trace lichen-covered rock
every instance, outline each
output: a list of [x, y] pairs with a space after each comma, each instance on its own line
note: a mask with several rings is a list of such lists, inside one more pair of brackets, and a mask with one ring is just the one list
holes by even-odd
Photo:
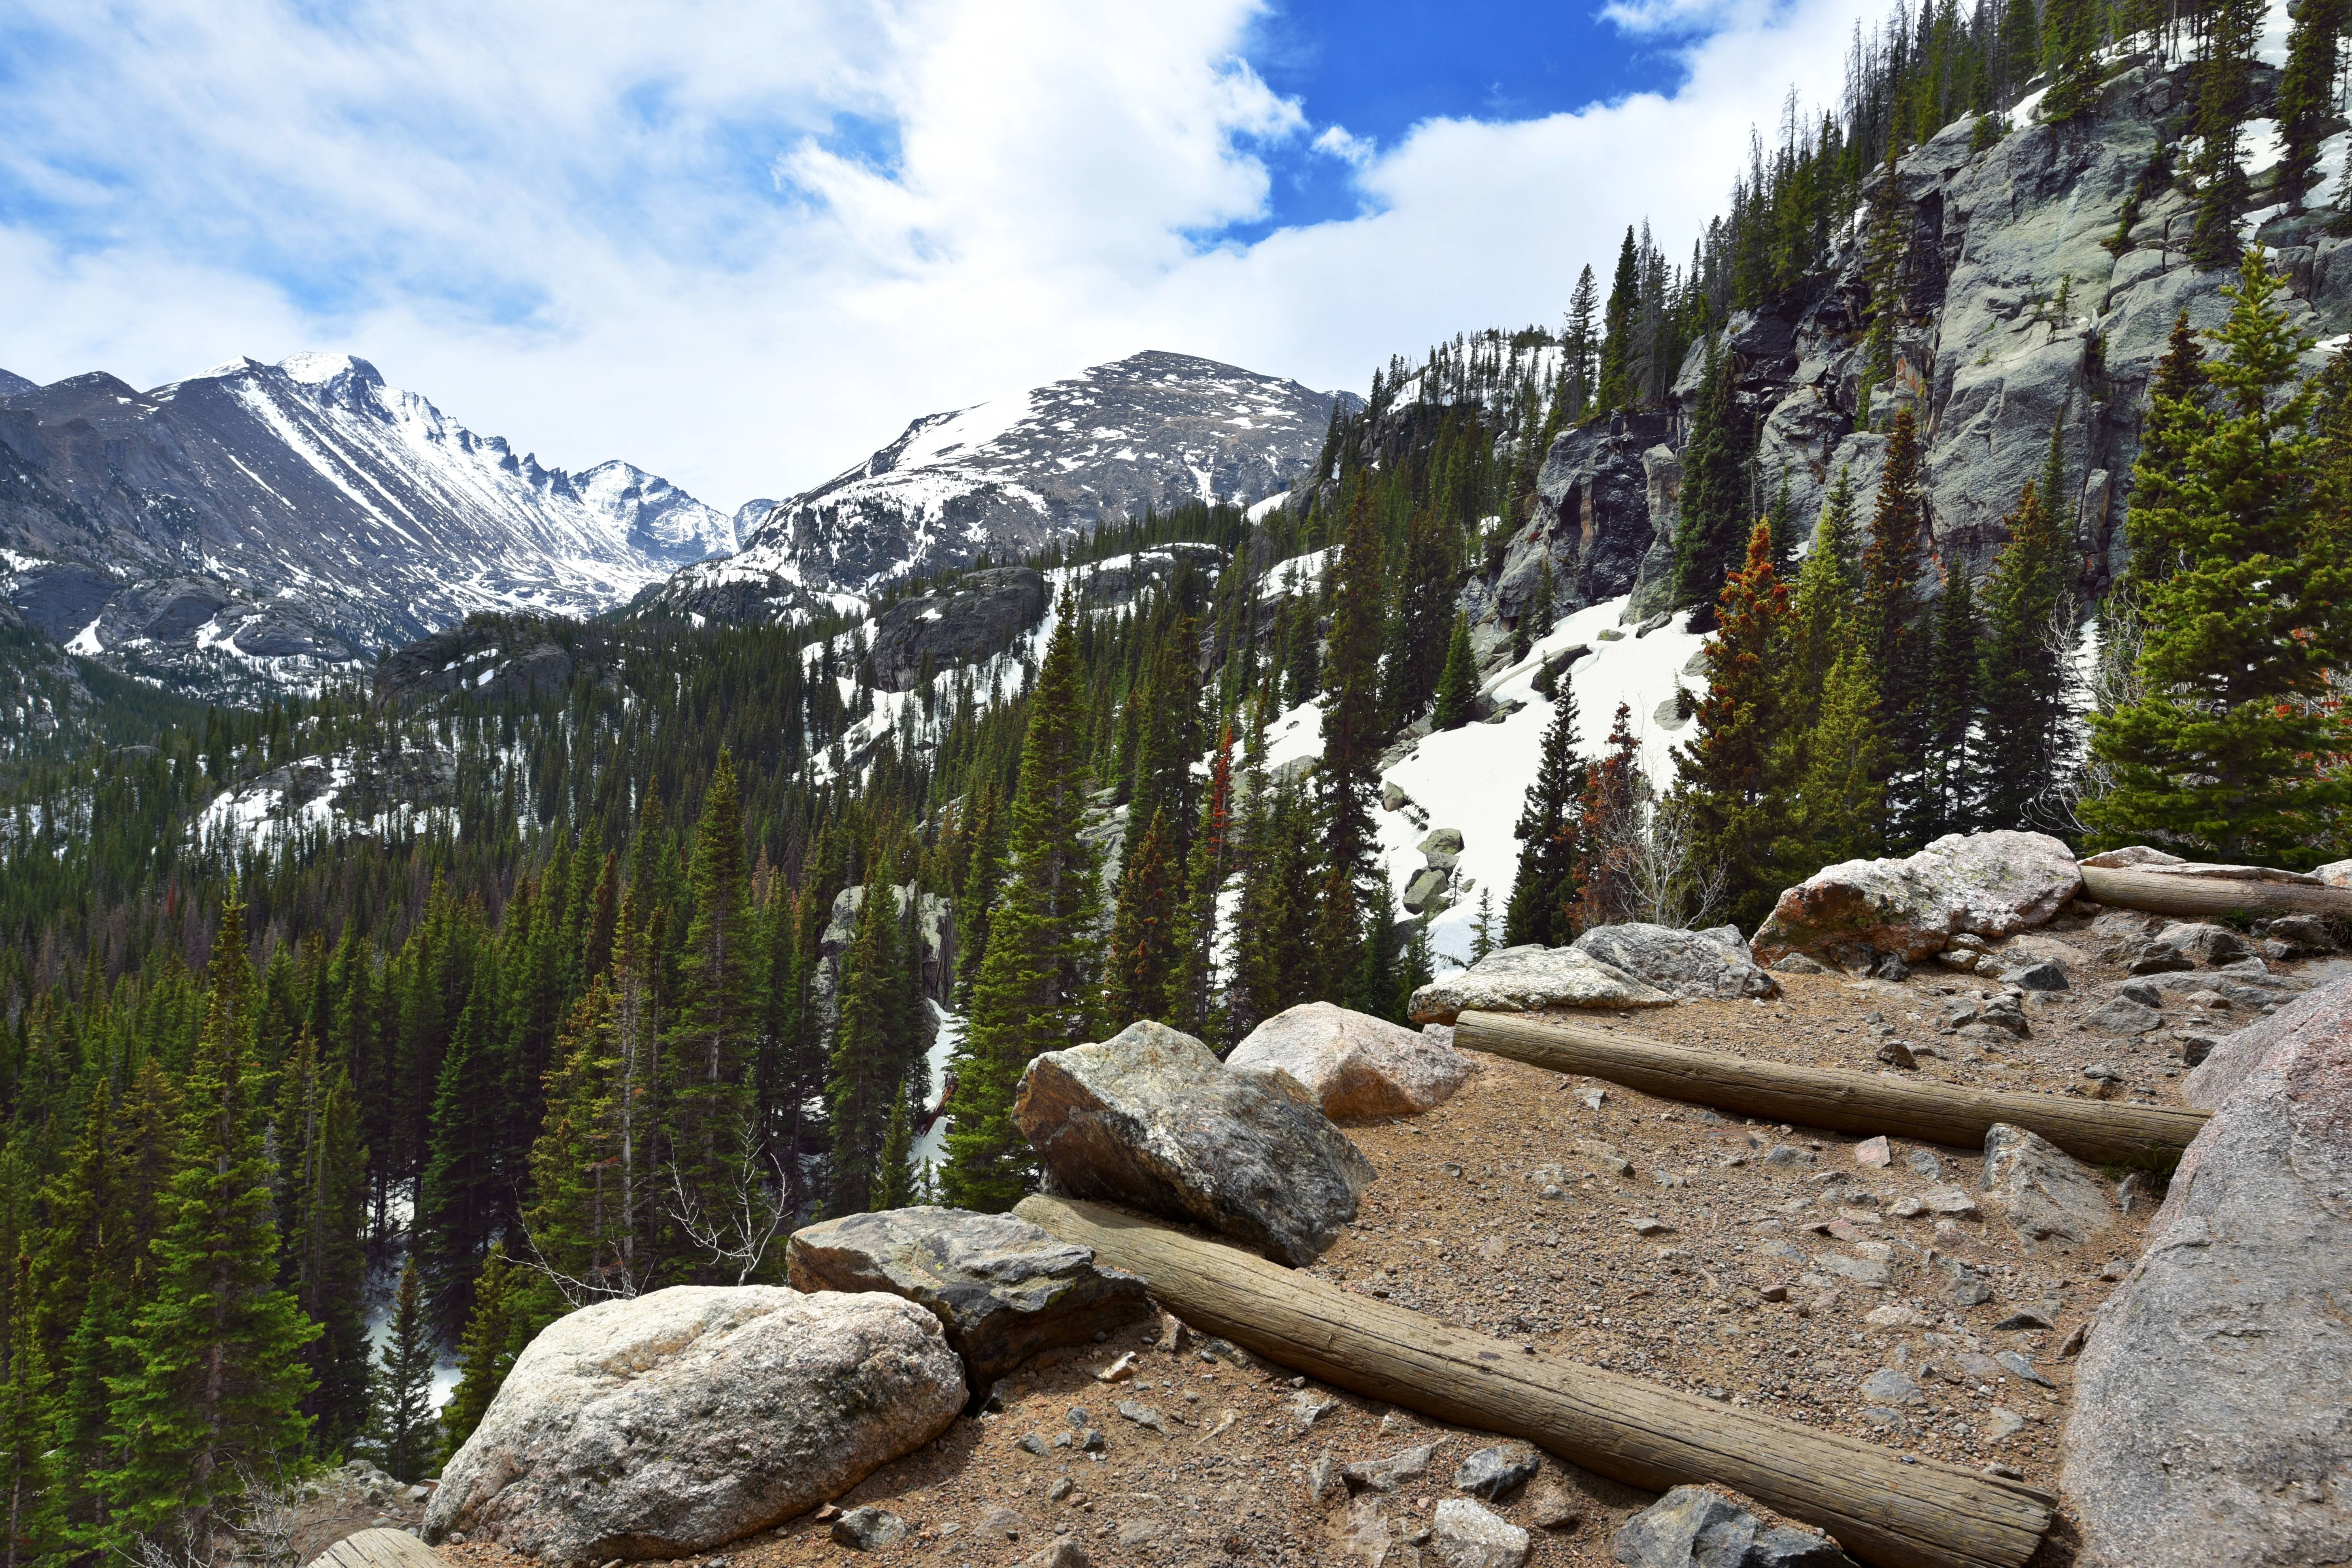
[[2239, 1055], [2204, 1085], [2231, 1084], [2227, 1098], [2182, 1156], [2137, 1268], [2100, 1309], [2088, 1331], [2064, 1438], [2062, 1482], [2081, 1528], [2083, 1568], [2200, 1568], [2221, 1563], [2267, 1567], [2352, 1561], [2352, 1498], [2343, 1480], [2352, 1438], [2352, 1237], [2347, 1237], [2346, 1194], [2352, 1192], [2352, 982], [2336, 982], [2225, 1043], [2200, 1074]]
[[1628, 1520], [1612, 1542], [1614, 1561], [1630, 1568], [1857, 1568], [1851, 1559], [1830, 1538], [1783, 1526], [1772, 1526], [1720, 1494], [1702, 1486], [1685, 1485], [1671, 1489], [1654, 1505]]
[[1526, 1012], [1559, 1007], [1591, 1007], [1621, 1011], [1673, 1005], [1675, 998], [1578, 949], [1529, 945], [1497, 950], [1463, 972], [1443, 977], [1417, 990], [1411, 998], [1410, 1016], [1414, 1022], [1453, 1024], [1463, 1011]]
[[1849, 860], [1827, 868], [1784, 892], [1753, 942], [1754, 953], [1766, 963], [1794, 950], [1846, 962], [1869, 952], [1892, 953], [1910, 963], [1943, 951], [1951, 937], [1964, 933], [1996, 939], [2047, 921], [2082, 889], [2073, 853], [2057, 838], [2039, 833], [2003, 831], [1943, 837], [1907, 858]]
[[1225, 1058], [1228, 1070], [1286, 1072], [1315, 1099], [1328, 1117], [1341, 1118], [1412, 1115], [1427, 1110], [1451, 1096], [1470, 1075], [1469, 1063], [1447, 1044], [1422, 1032], [1320, 1001], [1289, 1008], [1261, 1024]]
[[1716, 999], [1766, 998], [1779, 995], [1780, 984], [1754, 963], [1747, 944], [1733, 927], [1702, 932], [1637, 922], [1592, 927], [1577, 937], [1572, 947], [1655, 988], [1680, 997]]
[[1144, 1315], [1150, 1309], [1142, 1279], [1096, 1262], [1089, 1249], [1057, 1240], [1038, 1226], [1010, 1215], [919, 1206], [850, 1215], [803, 1228], [791, 1238], [788, 1249], [788, 1281], [801, 1291], [886, 1291], [916, 1302], [940, 1318], [950, 1345], [966, 1363], [968, 1387], [980, 1391], [1042, 1349], [1090, 1342], [1093, 1336]]
[[1997, 1122], [1987, 1132], [1980, 1187], [1988, 1207], [2000, 1215], [2032, 1248], [2042, 1244], [2072, 1247], [2086, 1245], [2112, 1229], [2118, 1216], [2114, 1198], [2100, 1175], [2031, 1130]]
[[889, 1294], [806, 1294], [787, 1288], [677, 1288], [587, 1307], [554, 1322], [524, 1350], [477, 1430], [445, 1468], [425, 1516], [425, 1538], [437, 1542], [453, 1531], [550, 1561], [670, 1558], [705, 1551], [796, 1515], [840, 1493], [877, 1468], [930, 1441], [952, 1424], [966, 1397], [961, 1366], [930, 1312]]
[[1044, 1165], [1049, 1192], [1115, 1203], [1202, 1225], [1297, 1267], [1311, 1261], [1337, 1238], [1374, 1175], [1370, 1163], [1319, 1109], [1281, 1074], [1231, 1072], [1201, 1041], [1153, 1021], [1132, 1024], [1111, 1040], [1040, 1055], [1023, 1073], [1013, 1115]]

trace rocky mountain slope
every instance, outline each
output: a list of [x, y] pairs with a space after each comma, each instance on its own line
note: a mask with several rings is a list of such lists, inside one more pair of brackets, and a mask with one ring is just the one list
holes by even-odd
[[1191, 502], [1249, 502], [1281, 492], [1320, 452], [1334, 406], [1351, 398], [1192, 356], [1151, 350], [1024, 394], [920, 419], [856, 468], [772, 508], [732, 559], [686, 569], [651, 602], [658, 608], [737, 620], [795, 614], [828, 595], [861, 594], [933, 570], [1028, 554], [1055, 539], [1083, 535], [1100, 523]]
[[[1885, 422], [1900, 405], [1913, 406], [1926, 441], [1927, 510], [1944, 559], [1981, 574], [2024, 482], [2040, 475], [2054, 425], [2060, 427], [2086, 595], [2096, 595], [2119, 569], [2124, 507], [2147, 384], [2179, 310], [2201, 329], [2222, 321], [2231, 271], [2199, 269], [2183, 254], [2195, 215], [2186, 180], [2162, 180], [2124, 214], [2153, 156], [2188, 133], [2190, 69], [2144, 57], [2111, 76], [2095, 111], [2056, 126], [2034, 120], [2037, 91], [2012, 109], [2009, 133], [1974, 153], [1975, 117], [1964, 117], [1900, 161], [1895, 175], [1909, 221], [1895, 384], [1875, 390], [1870, 430], [1857, 422], [1869, 296], [1858, 237], [1849, 239], [1833, 273], [1731, 320], [1726, 333], [1767, 495], [1786, 475], [1801, 529], [1809, 531], [1835, 472], [1848, 468], [1865, 519], [1882, 460]], [[1569, 607], [1630, 594], [1623, 617], [1643, 622], [1666, 605], [1680, 484], [1680, 452], [1704, 361], [1694, 348], [1667, 409], [1596, 422], [1560, 437], [1545, 458], [1534, 511], [1512, 541], [1500, 576], [1472, 587], [1473, 612], [1492, 628], [1515, 617], [1534, 594], [1540, 559], [1548, 553]], [[2243, 232], [2273, 247], [2301, 303], [2301, 329], [2324, 342], [2352, 326], [2352, 242], [2323, 233], [2324, 213], [2286, 218], [2273, 206], [2249, 213]], [[2275, 140], [2273, 121], [2256, 119], [2245, 129], [2257, 189]], [[2257, 93], [2274, 90], [2275, 73], [2257, 67]]]
[[272, 366], [247, 359], [143, 393], [99, 372], [37, 387], [15, 375], [0, 382], [0, 592], [29, 623], [74, 650], [171, 685], [230, 697], [318, 677], [432, 632], [479, 609], [522, 609], [584, 616], [613, 606], [678, 567], [734, 547], [734, 521], [662, 479], [618, 460], [571, 474], [450, 420], [423, 396], [388, 386], [373, 364], [346, 355], [297, 355]]

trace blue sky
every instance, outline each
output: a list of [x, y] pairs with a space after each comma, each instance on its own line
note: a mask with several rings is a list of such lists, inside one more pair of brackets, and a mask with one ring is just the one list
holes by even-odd
[[564, 0], [0, 0], [0, 366], [44, 381], [101, 367], [146, 386], [237, 357], [347, 350], [475, 427], [568, 467], [624, 456], [723, 506], [804, 486], [857, 460], [919, 413], [965, 405], [1147, 347], [1200, 353], [1325, 386], [1362, 387], [1374, 365], [1464, 329], [1555, 319], [1580, 263], [1607, 261], [1625, 225], [1645, 217], [1679, 251], [1721, 202], [1751, 124], [1771, 122], [1790, 84], [1816, 103], [1832, 92], [1854, 0], [1612, 0], [1606, 5], [1339, 5], [1328, 0], [719, 0], [578, 8]]

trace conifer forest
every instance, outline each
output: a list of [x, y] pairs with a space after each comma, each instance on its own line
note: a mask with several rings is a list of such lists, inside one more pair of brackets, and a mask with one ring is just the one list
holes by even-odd
[[[1281, 507], [1190, 504], [890, 584], [864, 608], [734, 623], [644, 605], [591, 620], [482, 616], [438, 637], [431, 660], [545, 647], [562, 678], [463, 685], [377, 670], [229, 705], [83, 665], [79, 706], [0, 751], [0, 1447], [6, 1564], [92, 1563], [203, 1537], [253, 1487], [364, 1454], [404, 1482], [430, 1477], [472, 1432], [524, 1344], [566, 1312], [669, 1286], [780, 1282], [785, 1237], [812, 1219], [930, 1202], [1003, 1212], [1039, 1179], [1012, 1104], [1032, 1058], [1155, 1018], [1225, 1050], [1274, 1014], [1318, 999], [1402, 1022], [1413, 990], [1460, 963], [1399, 900], [1378, 842], [1386, 755], [1487, 718], [1486, 683], [1596, 597], [1553, 551], [1525, 570], [1530, 519], [1564, 512], [1555, 454], [1631, 429], [1676, 460], [1677, 521], [1642, 578], [1656, 609], [1708, 636], [1688, 683], [1671, 686], [1672, 763], [1643, 762], [1653, 714], [1583, 698], [1568, 659], [1537, 672], [1550, 714], [1512, 834], [1516, 877], [1479, 890], [1473, 958], [1626, 920], [1755, 929], [1783, 889], [1837, 861], [1909, 853], [1947, 834], [2031, 826], [2086, 851], [2129, 843], [2298, 870], [2352, 856], [2352, 357], [2314, 347], [2292, 268], [2249, 221], [2347, 229], [2340, 2], [2301, 0], [2282, 70], [2255, 58], [2264, 12], [2246, 0], [1927, 0], [1854, 36], [1843, 100], [1762, 132], [1686, 258], [1622, 213], [1614, 271], [1561, 279], [1556, 322], [1466, 333], [1379, 367]], [[1944, 264], [1896, 171], [1930, 142], [1965, 162], [2034, 121], [2091, 124], [2119, 62], [2158, 55], [2189, 93], [2110, 243], [2132, 249], [2137, 203], [2186, 197], [2179, 237], [2218, 304], [2173, 311], [2144, 393], [2070, 396], [1980, 525], [1939, 526], [1918, 338], [1946, 304], [1927, 280]], [[1741, 323], [1837, 291], [1864, 369], [1846, 412], [1871, 455], [1797, 484], [1753, 397]], [[978, 654], [896, 684], [874, 676], [877, 630], [895, 605], [965, 591], [1010, 567], [1039, 574], [1044, 603]], [[289, 808], [258, 832], [240, 791], [302, 779], [380, 794], [363, 832]], [[2092, 420], [2136, 432], [2110, 539], [2084, 533]], [[0, 678], [28, 692], [53, 649], [24, 626], [0, 628]], [[1312, 727], [1311, 766], [1273, 754], [1284, 721]], [[2251, 168], [2241, 126], [2274, 122], [2277, 155]], [[2019, 308], [2070, 320], [2065, 290]]]

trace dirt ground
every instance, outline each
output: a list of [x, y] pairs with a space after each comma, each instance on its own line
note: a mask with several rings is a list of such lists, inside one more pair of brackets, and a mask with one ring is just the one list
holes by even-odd
[[[1318, 1278], [1481, 1331], [1929, 1458], [2010, 1473], [2053, 1493], [2072, 1366], [2063, 1342], [2127, 1271], [2161, 1194], [2160, 1179], [2113, 1171], [2122, 1206], [2113, 1232], [2080, 1249], [2030, 1245], [1990, 1211], [1944, 1215], [1904, 1202], [1937, 1190], [1978, 1194], [1981, 1151], [1893, 1142], [1884, 1167], [1859, 1163], [1861, 1138], [1754, 1121], [1482, 1056], [1479, 1070], [1455, 1098], [1423, 1117], [1349, 1127], [1379, 1173], [1354, 1226], [1310, 1270]], [[1034, 1361], [1008, 1380], [1003, 1410], [961, 1420], [938, 1444], [879, 1470], [836, 1502], [883, 1507], [908, 1522], [908, 1540], [862, 1553], [835, 1544], [814, 1514], [693, 1561], [706, 1568], [838, 1563], [1010, 1564], [1071, 1537], [1096, 1564], [1208, 1563], [1419, 1564], [1428, 1521], [1465, 1458], [1498, 1439], [1296, 1377], [1214, 1341], [1174, 1343], [1164, 1324], [1144, 1324], [1097, 1345]], [[2162, 1028], [2133, 1037], [2104, 1034], [2088, 1020], [2129, 976], [2097, 954], [2115, 933], [2113, 918], [2096, 931], [2076, 917], [2031, 939], [2065, 943], [2072, 989], [2027, 998], [2027, 1037], [1947, 1023], [1954, 1010], [2000, 987], [1931, 963], [1905, 981], [1784, 974], [1780, 1000], [1686, 1004], [1619, 1021], [1626, 1031], [1801, 1063], [2021, 1089], [2178, 1103], [2182, 1035], [2224, 1035], [2261, 1014], [2248, 988], [2229, 1006], [2167, 994]], [[1495, 1510], [1532, 1531], [1539, 1564], [1607, 1564], [1617, 1528], [1653, 1498], [1544, 1456], [1541, 1476]], [[1357, 1501], [1320, 1461], [1373, 1461], [1435, 1442], [1423, 1472]], [[507, 1563], [498, 1547], [445, 1548], [465, 1568]], [[1140, 1375], [1109, 1385], [1096, 1375], [1129, 1351]], [[1915, 1052], [1916, 1068], [1885, 1066], [1878, 1053], [1892, 1039]], [[2336, 971], [2334, 961], [2269, 966], [2282, 976]], [[1158, 1413], [1157, 1429], [1118, 1414], [1122, 1400]], [[2305, 980], [2268, 989], [2283, 1004]]]

